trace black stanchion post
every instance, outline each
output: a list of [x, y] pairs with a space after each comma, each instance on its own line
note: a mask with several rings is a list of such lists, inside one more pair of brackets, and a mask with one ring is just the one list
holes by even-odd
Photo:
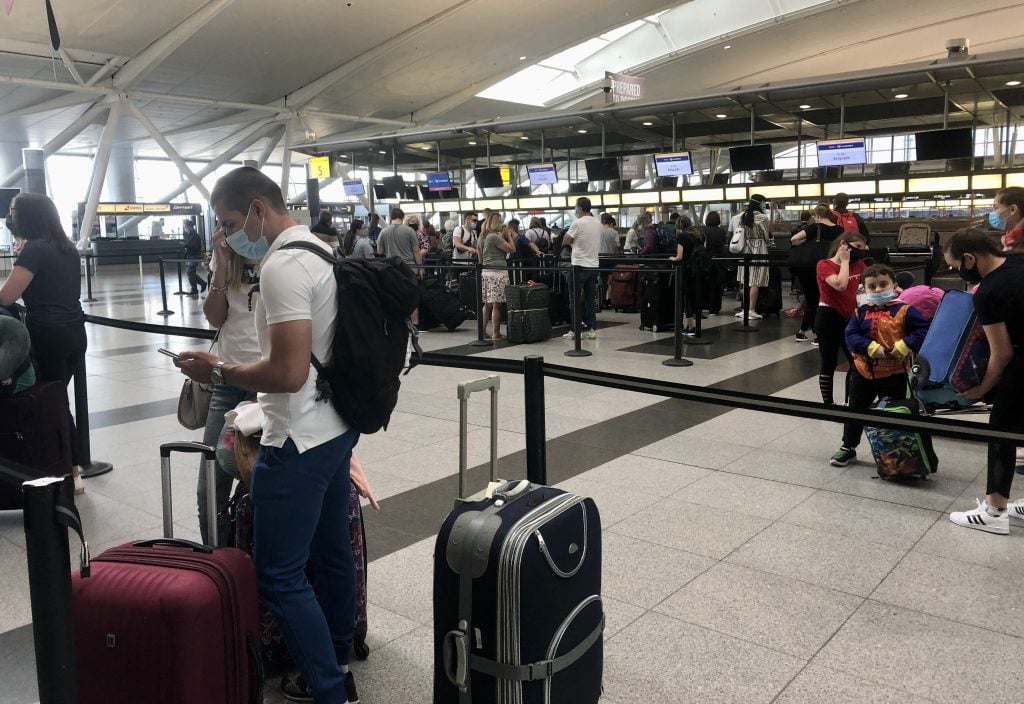
[[702, 337], [702, 315], [703, 317], [704, 273], [696, 270], [693, 271], [694, 281], [693, 291], [695, 302], [695, 331], [693, 336], [684, 340], [684, 343], [688, 345], [704, 345], [711, 344], [712, 340]]
[[73, 375], [74, 384], [75, 412], [80, 474], [84, 479], [110, 472], [113, 468], [111, 463], [100, 461], [93, 461], [91, 457], [91, 450], [87, 378], [85, 356]]
[[180, 258], [176, 260], [177, 268], [177, 275], [179, 290], [173, 295], [180, 295], [178, 296], [188, 295], [188, 293], [184, 290], [183, 286], [182, 273], [182, 263]]
[[93, 297], [92, 278], [93, 257], [90, 251], [84, 254], [86, 269], [87, 297], [81, 301], [84, 302], [89, 303], [98, 301]]
[[24, 509], [23, 517], [26, 536], [27, 561], [39, 699], [40, 704], [77, 704], [78, 697], [76, 678], [69, 547], [67, 528], [56, 522], [56, 507], [73, 505], [73, 486], [70, 478], [49, 477], [30, 481], [23, 485]]
[[684, 307], [682, 277], [682, 260], [674, 263], [674, 274], [675, 278], [674, 293], [674, 352], [673, 357], [662, 362], [663, 366], [678, 367], [688, 367], [694, 365], [691, 360], [682, 357], [683, 337], [683, 330], [682, 321], [684, 313]]
[[167, 300], [164, 259], [159, 257], [158, 261], [161, 293], [163, 306], [162, 310], [157, 312], [158, 315], [166, 317], [174, 314], [174, 312], [169, 310]]
[[574, 349], [564, 352], [565, 356], [574, 357], [580, 357], [591, 356], [592, 352], [582, 349], [581, 340], [581, 318], [583, 311], [580, 310], [583, 304], [581, 292], [578, 279], [579, 269], [579, 265], [571, 265], [570, 273], [571, 287], [570, 309], [572, 321], [573, 331]]
[[474, 267], [476, 278], [476, 289], [475, 293], [477, 324], [478, 339], [469, 343], [470, 346], [492, 346], [494, 342], [485, 338], [485, 327], [486, 323], [483, 313], [483, 297], [482, 293], [483, 281], [482, 282], [483, 274], [482, 262], [478, 257], [474, 261]]
[[751, 258], [749, 253], [743, 253], [743, 265], [744, 269], [743, 276], [742, 304], [743, 312], [742, 323], [734, 329], [738, 331], [743, 332], [756, 332], [758, 328], [749, 324], [750, 288], [750, 262]]
[[524, 360], [525, 418], [525, 432], [527, 468], [527, 479], [534, 484], [547, 485], [544, 379], [544, 362], [542, 356], [526, 356]]

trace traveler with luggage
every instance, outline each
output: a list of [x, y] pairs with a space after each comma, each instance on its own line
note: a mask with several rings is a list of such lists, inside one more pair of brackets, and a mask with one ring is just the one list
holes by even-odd
[[197, 297], [200, 292], [205, 293], [209, 283], [197, 274], [199, 262], [202, 258], [204, 247], [204, 243], [195, 226], [191, 220], [186, 220], [184, 227], [184, 255], [188, 262], [186, 266], [186, 272], [190, 287], [189, 296]]
[[488, 320], [491, 324], [490, 339], [494, 342], [505, 338], [501, 333], [501, 303], [505, 303], [505, 288], [509, 283], [506, 255], [515, 250], [513, 240], [507, 228], [502, 225], [500, 213], [490, 213], [482, 226], [480, 236], [480, 250], [483, 266], [481, 287], [485, 333]]
[[834, 199], [835, 208], [832, 212], [832, 218], [837, 226], [841, 227], [844, 232], [857, 232], [863, 236], [868, 243], [869, 239], [869, 231], [862, 217], [854, 211], [848, 210], [849, 196], [845, 193], [837, 193]]
[[809, 222], [790, 236], [792, 245], [789, 254], [789, 266], [798, 279], [803, 296], [804, 311], [799, 331], [795, 334], [797, 342], [805, 342], [809, 339], [808, 334], [814, 332], [815, 318], [818, 309], [819, 297], [817, 281], [817, 262], [827, 257], [831, 243], [845, 231], [833, 221], [833, 213], [827, 206], [817, 205], [812, 212]]
[[[219, 226], [212, 236], [211, 279], [210, 294], [204, 302], [203, 312], [210, 325], [218, 330], [216, 345], [218, 359], [225, 363], [242, 364], [258, 361], [261, 357], [253, 308], [250, 304], [250, 291], [259, 284], [259, 259], [244, 259], [227, 244], [223, 227]], [[219, 383], [213, 384], [208, 415], [203, 437], [203, 444], [215, 446], [224, 425], [224, 415], [244, 401], [256, 400], [256, 392], [237, 386]], [[233, 479], [218, 463], [215, 484], [216, 506], [218, 518], [217, 534], [219, 546], [229, 545], [230, 522], [227, 515]], [[208, 464], [201, 460], [197, 490], [199, 524], [203, 544], [212, 545], [208, 532], [206, 473]]]
[[368, 232], [363, 221], [359, 219], [354, 219], [344, 237], [343, 244], [343, 251], [346, 257], [357, 259], [374, 259], [374, 253], [368, 236]]
[[[865, 265], [861, 258], [867, 247], [866, 240], [857, 233], [843, 233], [832, 242], [829, 249], [829, 257], [817, 262], [816, 275], [820, 299], [815, 317], [815, 327], [819, 344], [820, 367], [818, 382], [823, 404], [833, 405], [833, 377], [838, 364], [838, 356], [841, 349], [852, 369], [853, 361], [846, 343], [845, 330], [850, 319], [857, 310], [857, 292]], [[845, 398], [849, 391], [849, 376], [846, 385]]]
[[634, 254], [638, 253], [642, 243], [643, 233], [648, 216], [642, 214], [634, 222], [633, 226], [626, 232], [622, 247], [624, 254]]
[[[973, 298], [975, 308], [990, 346], [990, 356], [984, 377], [978, 385], [959, 394], [970, 400], [992, 399], [989, 423], [993, 429], [1019, 433], [1024, 432], [1024, 255], [1007, 253], [986, 233], [979, 230], [961, 230], [954, 235], [945, 249], [945, 261], [957, 270], [967, 283], [978, 286]], [[1009, 517], [1024, 525], [1024, 501], [1009, 502], [1015, 467], [1015, 444], [995, 442], [988, 444], [986, 498], [974, 509], [950, 513], [950, 520], [958, 525], [997, 534], [1009, 534]]]
[[530, 219], [529, 227], [524, 234], [529, 242], [537, 247], [541, 254], [548, 253], [551, 249], [550, 231], [544, 226], [542, 218], [534, 216]]
[[339, 234], [337, 229], [333, 224], [333, 216], [329, 210], [320, 210], [318, 221], [309, 230], [320, 239], [331, 247], [335, 247], [339, 246]]
[[710, 211], [706, 217], [702, 233], [705, 247], [711, 259], [711, 272], [707, 278], [707, 286], [705, 290], [705, 294], [709, 315], [716, 316], [721, 312], [723, 295], [729, 265], [714, 260], [726, 255], [729, 238], [724, 228], [721, 227], [721, 215], [716, 211]]
[[591, 340], [596, 339], [596, 299], [600, 264], [599, 259], [602, 224], [592, 215], [590, 198], [581, 197], [576, 200], [576, 213], [577, 219], [565, 234], [563, 240], [563, 247], [567, 245], [572, 247], [570, 262], [571, 266], [581, 268], [575, 279], [575, 288], [573, 288], [573, 270], [567, 271], [565, 276], [571, 290], [570, 299], [573, 327], [564, 337], [567, 339], [572, 338], [578, 326], [582, 329], [579, 313], [579, 299], [582, 291], [586, 337]]
[[[928, 322], [912, 307], [896, 299], [895, 274], [889, 266], [876, 264], [863, 271], [862, 279], [869, 303], [861, 306], [850, 320], [845, 331], [846, 343], [855, 360], [849, 375], [849, 395], [848, 406], [851, 411], [866, 411], [878, 399], [902, 400], [909, 396], [909, 367], [911, 355], [919, 350], [928, 328]], [[844, 426], [841, 447], [830, 457], [830, 465], [843, 468], [856, 461], [856, 450], [861, 438], [863, 427], [861, 423], [847, 422]]]
[[477, 242], [476, 226], [477, 218], [476, 213], [470, 213], [465, 216], [463, 224], [455, 228], [452, 233], [453, 255], [453, 261], [470, 263], [480, 255], [476, 246]]
[[380, 225], [381, 216], [376, 213], [370, 214], [367, 224], [368, 234], [369, 241], [375, 253], [377, 250], [377, 240], [382, 229]]
[[[739, 230], [743, 228], [743, 239], [742, 254], [756, 257], [767, 258], [770, 236], [770, 224], [768, 216], [763, 213], [763, 206], [766, 201], [765, 197], [759, 194], [753, 194], [750, 199], [745, 212], [734, 217], [729, 225], [734, 241]], [[756, 320], [764, 317], [756, 311], [759, 288], [769, 285], [770, 272], [767, 263], [750, 266], [749, 279], [749, 297], [744, 303], [749, 309], [741, 309], [734, 317], [744, 319], [744, 311], [748, 310], [749, 319]], [[737, 268], [737, 280], [742, 288], [744, 284], [744, 265]]]
[[988, 216], [989, 224], [996, 229], [1003, 231], [1001, 242], [1003, 249], [1007, 251], [1024, 248], [1024, 187], [1008, 187], [997, 192], [992, 210]]
[[[311, 359], [330, 360], [338, 306], [335, 269], [313, 252], [282, 246], [309, 243], [329, 254], [328, 247], [290, 216], [279, 186], [254, 168], [239, 167], [220, 179], [211, 193], [211, 205], [227, 236], [225, 241], [242, 259], [263, 259], [259, 296], [254, 297], [257, 334], [263, 357], [256, 363], [228, 364], [205, 352], [184, 352], [175, 364], [194, 381], [230, 385], [260, 391], [259, 401], [265, 415], [261, 445], [253, 472], [250, 490], [254, 509], [254, 558], [261, 597], [280, 627], [302, 676], [282, 682], [283, 692], [292, 699], [334, 704], [359, 700], [348, 664], [354, 629], [356, 589], [351, 541], [335, 539], [348, 531], [350, 485], [349, 460], [360, 433], [349, 426], [319, 390]], [[311, 559], [317, 576], [319, 597], [315, 596], [303, 570]], [[398, 208], [395, 219], [400, 222], [403, 214]]]
[[[11, 306], [21, 297], [27, 310], [25, 323], [31, 338], [33, 353], [39, 368], [38, 382], [62, 381], [65, 387], [83, 364], [87, 346], [83, 309], [79, 300], [81, 292], [80, 258], [73, 243], [66, 236], [53, 201], [44, 195], [23, 193], [12, 201], [6, 223], [7, 229], [24, 244], [18, 253], [10, 274], [0, 289], [0, 306]], [[66, 416], [71, 446], [72, 472], [77, 495], [85, 490], [79, 474], [80, 450], [74, 421], [68, 409]]]
[[[703, 270], [707, 265], [707, 252], [701, 239], [701, 231], [696, 228], [681, 229], [677, 234], [677, 252], [668, 259], [672, 262], [682, 262], [684, 301], [684, 326], [683, 335], [691, 337], [696, 334], [695, 317], [701, 314], [701, 308], [699, 303], [696, 299], [696, 279], [698, 275], [703, 276]], [[699, 247], [702, 261], [700, 266], [695, 266], [695, 254]]]

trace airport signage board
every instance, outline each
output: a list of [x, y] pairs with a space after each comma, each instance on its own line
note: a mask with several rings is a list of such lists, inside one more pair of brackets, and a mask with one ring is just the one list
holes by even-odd
[[645, 96], [645, 79], [640, 77], [605, 71], [606, 103], [609, 105], [632, 101], [643, 100]]

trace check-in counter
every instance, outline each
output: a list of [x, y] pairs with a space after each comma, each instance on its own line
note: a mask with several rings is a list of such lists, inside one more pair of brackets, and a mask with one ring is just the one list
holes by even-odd
[[167, 259], [180, 257], [183, 253], [184, 244], [182, 239], [124, 239], [94, 238], [91, 242], [91, 250], [96, 259], [96, 265], [100, 267], [108, 265], [137, 263], [141, 255], [143, 263], [155, 263], [161, 258]]

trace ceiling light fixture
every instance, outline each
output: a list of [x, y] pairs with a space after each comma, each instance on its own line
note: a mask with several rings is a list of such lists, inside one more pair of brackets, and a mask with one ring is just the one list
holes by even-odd
[[518, 58], [521, 61], [526, 60], [527, 58], [526, 56], [522, 56]]
[[476, 146], [477, 144], [477, 142], [475, 141], [470, 141], [467, 143], [471, 146]]
[[810, 109], [812, 106], [808, 104], [802, 104], [798, 106], [801, 109]]
[[728, 50], [732, 48], [732, 45], [727, 44], [723, 46], [724, 51], [725, 50]]
[[525, 141], [529, 140], [529, 137], [525, 135], [523, 135], [522, 137], [521, 135], [521, 140]]
[[725, 114], [718, 114], [717, 113], [716, 118], [721, 119], [726, 119], [728, 116]]
[[585, 129], [579, 129], [577, 130], [579, 134], [587, 134], [587, 130]]
[[377, 151], [381, 154], [387, 154], [387, 151], [385, 150], [379, 150]]
[[894, 96], [897, 99], [904, 99], [910, 96], [907, 95], [909, 94], [903, 93], [899, 93]]
[[653, 126], [654, 123], [650, 121], [646, 121], [642, 123], [643, 126], [648, 127]]
[[1005, 83], [1006, 86], [1014, 87], [1019, 86], [1021, 85], [1021, 81], [1017, 80], [1010, 80]]

